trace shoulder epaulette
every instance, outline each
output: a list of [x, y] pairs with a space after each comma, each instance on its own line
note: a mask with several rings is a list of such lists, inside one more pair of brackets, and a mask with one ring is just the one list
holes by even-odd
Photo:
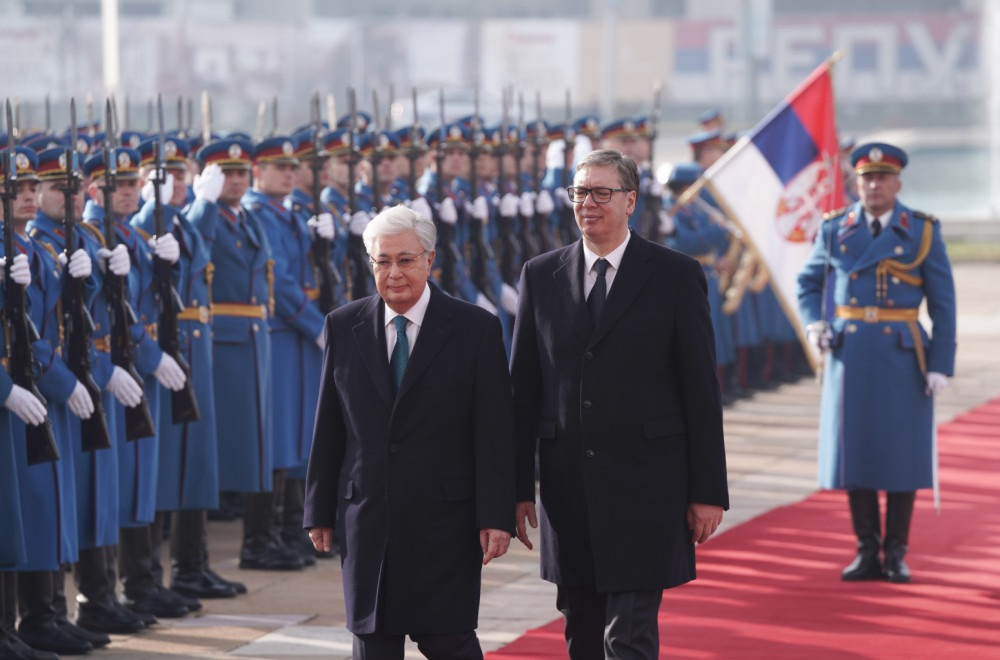
[[831, 220], [841, 216], [845, 214], [850, 207], [845, 207], [826, 213], [823, 217], [823, 221]]
[[87, 231], [99, 241], [102, 247], [106, 246], [103, 234], [93, 225], [89, 223], [82, 223], [78, 222], [76, 226], [82, 228]]
[[138, 227], [132, 226], [133, 231], [137, 232], [145, 241], [148, 241], [152, 236], [142, 229]]
[[921, 211], [912, 211], [913, 215], [918, 218], [932, 223], [938, 223], [939, 219], [935, 216], [926, 213]]

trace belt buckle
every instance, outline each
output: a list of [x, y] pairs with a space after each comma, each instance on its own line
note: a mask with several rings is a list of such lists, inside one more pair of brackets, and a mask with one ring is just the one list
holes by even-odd
[[879, 320], [879, 307], [875, 306], [867, 306], [863, 308], [864, 312], [863, 320], [867, 323], [877, 323]]
[[209, 324], [209, 311], [207, 307], [202, 306], [198, 308], [199, 322], [203, 324]]

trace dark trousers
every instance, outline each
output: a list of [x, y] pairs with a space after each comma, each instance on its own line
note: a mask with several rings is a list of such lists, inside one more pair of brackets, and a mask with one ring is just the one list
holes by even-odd
[[637, 660], [656, 660], [659, 652], [659, 642], [657, 616], [662, 598], [662, 590], [603, 593], [597, 593], [594, 587], [572, 587], [559, 585], [557, 593], [557, 607], [563, 614], [565, 621], [565, 635], [569, 657], [573, 660], [602, 660], [606, 659]]
[[[410, 638], [417, 644], [420, 651], [428, 660], [483, 660], [483, 654], [474, 629], [466, 632], [458, 633], [423, 635], [411, 634]], [[403, 660], [404, 652], [405, 635], [383, 635], [376, 633], [354, 636], [353, 647], [353, 660]]]

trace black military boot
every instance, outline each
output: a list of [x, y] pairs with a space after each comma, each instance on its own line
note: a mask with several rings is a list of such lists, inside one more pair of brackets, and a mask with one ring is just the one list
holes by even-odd
[[[78, 593], [76, 625], [80, 628], [93, 632], [112, 634], [131, 634], [144, 629], [145, 625], [142, 620], [119, 604], [115, 597], [115, 590], [117, 578], [114, 568], [113, 553], [109, 546], [81, 550], [73, 572]], [[109, 571], [108, 562], [112, 556], [112, 564]]]
[[77, 638], [88, 642], [96, 649], [110, 644], [110, 639], [105, 633], [88, 631], [72, 623], [68, 617], [68, 611], [64, 588], [66, 578], [64, 569], [52, 572], [52, 603], [56, 615], [55, 620], [57, 626], [63, 631]]
[[157, 618], [178, 618], [186, 616], [189, 612], [188, 608], [163, 593], [157, 586], [155, 577], [154, 546], [152, 538], [152, 524], [140, 527], [124, 527], [119, 530], [119, 572], [121, 581], [124, 587], [124, 606], [141, 616], [151, 615]]
[[275, 507], [273, 491], [261, 493], [245, 493], [243, 517], [244, 523], [244, 533], [239, 565], [241, 569], [272, 570], [301, 570], [305, 565], [301, 556], [296, 552], [279, 543], [274, 533]]
[[880, 547], [880, 521], [877, 491], [867, 489], [847, 490], [853, 527], [857, 540], [857, 555], [851, 564], [842, 571], [842, 580], [849, 581], [876, 580], [882, 578], [882, 568], [879, 555]]
[[0, 637], [3, 641], [0, 648], [4, 653], [3, 657], [13, 660], [58, 660], [58, 654], [34, 649], [23, 642], [17, 634], [15, 628], [17, 613], [17, 596], [16, 592], [17, 572], [0, 572]]
[[888, 581], [895, 583], [909, 583], [911, 579], [911, 572], [903, 560], [908, 548], [908, 538], [916, 492], [887, 492], [886, 529], [884, 549], [885, 561], [885, 576]]
[[52, 571], [25, 571], [18, 574], [17, 593], [20, 616], [18, 635], [24, 643], [35, 649], [52, 652], [61, 655], [73, 655], [86, 654], [93, 650], [93, 645], [62, 630], [56, 623], [56, 614], [53, 603]]
[[197, 599], [212, 598], [231, 598], [237, 595], [236, 590], [228, 585], [217, 583], [203, 570], [205, 559], [202, 552], [206, 539], [206, 513], [200, 511], [181, 511], [173, 512], [170, 548], [172, 565], [171, 590], [188, 597]]

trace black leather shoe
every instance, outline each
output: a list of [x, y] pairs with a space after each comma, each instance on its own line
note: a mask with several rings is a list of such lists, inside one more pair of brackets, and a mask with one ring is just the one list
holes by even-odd
[[301, 570], [306, 566], [300, 555], [281, 546], [269, 546], [253, 548], [245, 546], [241, 551], [239, 568], [255, 570], [275, 570], [280, 571]]
[[203, 574], [209, 578], [213, 582], [231, 587], [237, 594], [246, 594], [248, 591], [246, 585], [242, 582], [231, 580], [224, 578], [215, 572], [211, 567], [206, 565], [203, 569]]
[[5, 637], [0, 637], [0, 660], [26, 660], [25, 656], [19, 653], [10, 643]]
[[187, 596], [168, 588], [158, 585], [157, 588], [157, 593], [164, 598], [187, 608], [189, 612], [194, 612], [202, 609], [202, 603], [196, 598]]
[[153, 592], [134, 599], [126, 599], [123, 604], [130, 610], [140, 615], [151, 615], [157, 618], [182, 618], [189, 613], [188, 608], [157, 592]]
[[178, 573], [172, 578], [170, 589], [175, 592], [188, 597], [200, 599], [229, 598], [234, 598], [237, 594], [236, 590], [230, 585], [214, 581], [204, 572], [199, 571], [195, 572]]
[[874, 554], [867, 552], [858, 552], [853, 562], [843, 570], [841, 579], [844, 581], [856, 581], [875, 580], [882, 579], [883, 575], [882, 568], [877, 550]]
[[885, 560], [885, 577], [889, 582], [896, 583], [909, 583], [911, 580], [911, 574], [910, 570], [901, 557], [897, 557], [887, 552]]
[[77, 626], [64, 617], [57, 617], [55, 623], [61, 630], [79, 639], [89, 642], [95, 649], [103, 647], [110, 644], [111, 640], [106, 634], [98, 632], [92, 632]]
[[143, 630], [146, 626], [142, 620], [130, 612], [124, 614], [113, 604], [102, 605], [89, 602], [84, 603], [78, 603], [76, 626], [85, 630], [93, 632], [111, 634], [132, 634]]
[[88, 653], [94, 649], [91, 644], [68, 633], [57, 626], [53, 621], [47, 625], [39, 626], [27, 626], [21, 625], [18, 631], [18, 635], [25, 644], [37, 650], [47, 651], [61, 655], [80, 655]]
[[5, 637], [11, 648], [22, 658], [29, 660], [58, 660], [59, 656], [55, 653], [36, 649], [28, 645], [15, 634], [12, 634], [9, 630], [5, 630]]

